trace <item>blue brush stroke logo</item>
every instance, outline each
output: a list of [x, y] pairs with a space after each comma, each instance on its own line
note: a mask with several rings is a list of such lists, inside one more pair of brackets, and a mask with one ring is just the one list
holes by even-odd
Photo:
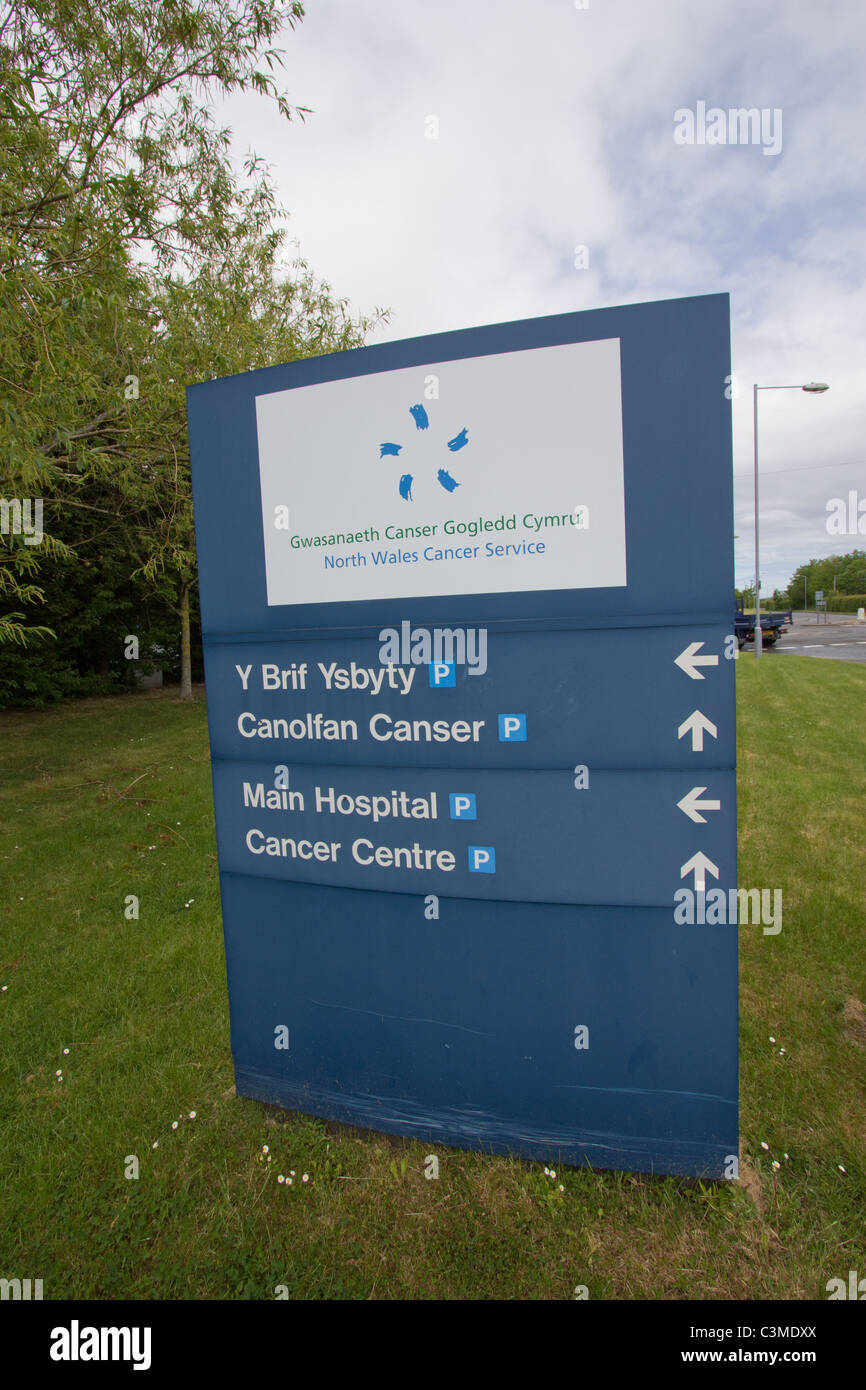
[[[405, 472], [398, 481], [398, 495], [405, 501], [413, 502], [414, 475]], [[416, 430], [427, 430], [429, 426], [429, 417], [423, 404], [416, 404], [409, 407], [409, 412], [415, 422]], [[453, 493], [462, 484], [452, 476], [446, 468], [438, 468], [437, 481], [442, 488], [449, 493]], [[457, 452], [468, 445], [468, 427], [464, 426], [457, 435], [446, 441], [446, 446], [451, 453]], [[398, 457], [404, 445], [393, 442], [381, 442], [379, 459], [389, 456]]]

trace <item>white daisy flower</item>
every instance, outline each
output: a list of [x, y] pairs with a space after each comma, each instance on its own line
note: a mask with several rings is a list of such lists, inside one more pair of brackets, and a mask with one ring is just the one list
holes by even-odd
[[769, 1146], [766, 1142], [762, 1141], [761, 1142], [761, 1148], [766, 1151], [770, 1150], [769, 1149]]
[[176, 1130], [178, 1127], [178, 1123], [179, 1122], [176, 1121], [172, 1122], [172, 1129]]

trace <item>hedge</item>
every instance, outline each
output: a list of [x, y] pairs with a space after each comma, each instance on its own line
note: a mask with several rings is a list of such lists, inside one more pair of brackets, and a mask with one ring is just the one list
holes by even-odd
[[866, 608], [866, 594], [855, 595], [831, 594], [826, 597], [827, 610], [832, 612], [847, 613], [856, 613], [859, 608]]

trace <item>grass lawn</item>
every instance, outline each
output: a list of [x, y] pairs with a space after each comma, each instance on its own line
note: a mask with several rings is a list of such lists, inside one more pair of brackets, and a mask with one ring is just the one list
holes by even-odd
[[[0, 1277], [43, 1278], [45, 1298], [272, 1299], [281, 1284], [293, 1299], [445, 1298], [569, 1299], [580, 1283], [597, 1299], [824, 1299], [827, 1280], [866, 1270], [866, 667], [848, 663], [743, 655], [738, 664], [740, 884], [783, 889], [784, 923], [779, 936], [741, 926], [741, 1180], [712, 1185], [578, 1169], [545, 1176], [541, 1165], [356, 1132], [234, 1097], [204, 697], [183, 706], [171, 691], [84, 702], [46, 713], [0, 713], [0, 1069]], [[440, 1180], [425, 1180], [424, 1157], [438, 1152]], [[132, 893], [140, 899], [139, 920], [125, 920], [124, 901]], [[138, 1158], [139, 1180], [124, 1176]]]

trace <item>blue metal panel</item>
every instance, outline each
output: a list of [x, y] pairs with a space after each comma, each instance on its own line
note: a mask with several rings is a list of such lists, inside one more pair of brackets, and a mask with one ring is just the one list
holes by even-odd
[[[737, 925], [679, 924], [674, 897], [683, 887], [730, 890], [736, 883], [734, 673], [730, 615], [733, 572], [728, 299], [716, 295], [507, 324], [361, 349], [190, 387], [188, 401], [212, 760], [237, 1091], [323, 1116], [467, 1147], [635, 1170], [722, 1176], [737, 1147]], [[626, 582], [594, 587], [401, 596], [352, 598], [269, 604], [256, 398], [339, 382], [417, 367], [614, 338], [619, 342]], [[484, 659], [433, 666], [407, 652], [411, 632], [439, 627], [485, 633]], [[415, 543], [404, 573], [442, 574]], [[385, 629], [408, 635], [389, 667], [382, 646]], [[447, 445], [456, 477], [466, 440], [456, 429]], [[349, 525], [350, 509], [334, 490], [334, 529]], [[383, 465], [393, 464], [398, 441], [383, 446]], [[289, 1029], [289, 1047], [274, 1047], [278, 1028]]]
[[[318, 738], [293, 738], [287, 754], [291, 761], [375, 765], [394, 758], [394, 744], [370, 733], [369, 718], [385, 714], [376, 726], [377, 734], [386, 735], [391, 720], [408, 719], [486, 721], [478, 742], [435, 744], [435, 766], [567, 769], [590, 759], [594, 766], [630, 768], [732, 766], [734, 761], [734, 690], [723, 654], [731, 623], [595, 630], [501, 632], [489, 629], [486, 673], [478, 677], [457, 666], [455, 687], [430, 687], [427, 668], [416, 667], [408, 695], [384, 682], [380, 691], [350, 690], [328, 689], [322, 671], [342, 670], [362, 683], [364, 671], [381, 671], [378, 637], [268, 642], [207, 642], [206, 674], [214, 753], [220, 757], [278, 762], [267, 741], [250, 735], [250, 720], [239, 729], [238, 718], [245, 714], [271, 719], [312, 715], [356, 721], [358, 740], [331, 742]], [[700, 680], [691, 679], [675, 661], [695, 641], [725, 664]], [[498, 739], [497, 716], [507, 708], [532, 713], [524, 743], [502, 743]], [[261, 667], [279, 670], [306, 667], [304, 690], [263, 689]], [[678, 728], [697, 710], [716, 726], [716, 737], [707, 736], [701, 753], [693, 750], [691, 737], [677, 738]], [[400, 748], [402, 766], [431, 766], [431, 745], [414, 741]], [[245, 693], [236, 669], [252, 664]], [[496, 704], [499, 690], [507, 703]]]
[[[416, 898], [225, 876], [221, 879], [227, 944], [233, 1046], [238, 1092], [321, 1116], [441, 1143], [569, 1163], [667, 1173], [722, 1175], [727, 1154], [737, 1153], [737, 1036], [730, 1017], [736, 993], [736, 957], [728, 927], [676, 927], [666, 909], [581, 908], [451, 899], [439, 922], [425, 922]], [[274, 1054], [274, 1027], [290, 1026], [290, 1051]], [[575, 1025], [589, 1027], [590, 1048], [573, 1048]]]

